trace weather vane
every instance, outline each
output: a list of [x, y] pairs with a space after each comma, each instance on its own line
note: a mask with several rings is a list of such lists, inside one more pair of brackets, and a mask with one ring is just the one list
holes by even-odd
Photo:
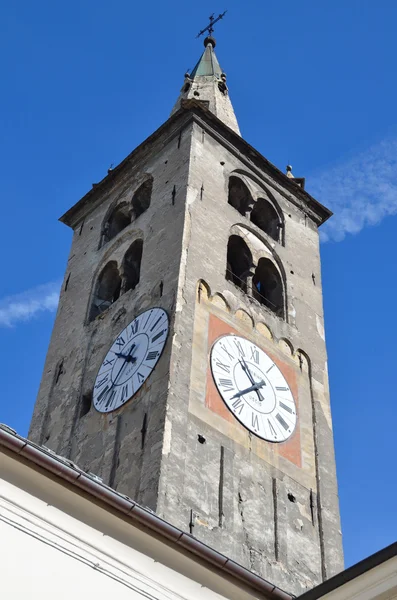
[[211, 36], [214, 30], [213, 27], [214, 24], [224, 17], [227, 11], [225, 11], [221, 14], [219, 14], [217, 18], [214, 18], [214, 14], [213, 14], [209, 17], [210, 23], [209, 25], [198, 33], [196, 37], [197, 38], [204, 34], [204, 33], [208, 31], [208, 34]]

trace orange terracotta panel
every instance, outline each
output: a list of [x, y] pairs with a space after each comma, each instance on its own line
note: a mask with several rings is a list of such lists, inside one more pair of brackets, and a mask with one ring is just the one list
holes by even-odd
[[[284, 457], [297, 466], [301, 468], [301, 449], [299, 419], [299, 405], [298, 388], [295, 367], [288, 364], [271, 351], [265, 346], [261, 345], [262, 349], [271, 357], [285, 377], [293, 394], [297, 406], [298, 416], [297, 425], [294, 432], [287, 441], [280, 443], [272, 443], [258, 438], [258, 443], [270, 446], [274, 453]], [[235, 424], [235, 426], [244, 429], [242, 425], [236, 420], [223, 401], [215, 385], [212, 375], [210, 365], [208, 360], [206, 395], [206, 406], [212, 411], [228, 421]], [[212, 314], [210, 314], [209, 322], [208, 343], [208, 355], [213, 344], [218, 338], [226, 334], [234, 334], [247, 336]]]

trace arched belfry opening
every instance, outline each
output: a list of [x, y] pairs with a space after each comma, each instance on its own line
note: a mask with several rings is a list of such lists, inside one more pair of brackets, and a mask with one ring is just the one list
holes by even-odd
[[272, 261], [266, 258], [261, 258], [256, 268], [252, 282], [252, 293], [253, 297], [280, 317], [284, 317], [284, 294], [282, 278], [278, 270]]
[[116, 261], [110, 261], [101, 272], [97, 280], [91, 306], [89, 319], [92, 320], [104, 311], [119, 298], [121, 290], [121, 280]]
[[132, 208], [132, 220], [136, 219], [148, 209], [150, 205], [151, 199], [153, 182], [153, 178], [150, 177], [137, 189], [132, 198], [131, 204]]
[[124, 229], [131, 223], [131, 213], [130, 208], [126, 202], [115, 207], [106, 221], [103, 228], [102, 245], [106, 243], [115, 237]]
[[229, 238], [227, 250], [227, 260], [226, 279], [233, 282], [237, 286], [247, 293], [247, 284], [253, 264], [251, 252], [247, 245], [241, 237], [236, 235], [233, 235]]
[[252, 210], [250, 217], [251, 222], [276, 241], [280, 242], [281, 239], [282, 223], [276, 210], [270, 202], [262, 198], [258, 198]]
[[228, 203], [236, 209], [242, 216], [246, 216], [251, 209], [253, 204], [253, 200], [250, 192], [248, 188], [245, 184], [240, 178], [233, 176], [229, 177]]
[[135, 289], [139, 282], [143, 247], [143, 240], [135, 240], [127, 251], [124, 257], [122, 270], [123, 272], [123, 292]]

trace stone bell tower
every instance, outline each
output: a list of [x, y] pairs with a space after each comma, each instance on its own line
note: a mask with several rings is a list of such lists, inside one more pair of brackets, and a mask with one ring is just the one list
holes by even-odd
[[[214, 53], [215, 39], [207, 37], [204, 52], [193, 71], [187, 75], [170, 118], [78, 202], [60, 220], [74, 230], [58, 311], [30, 429], [31, 439], [76, 462], [82, 468], [101, 477], [105, 483], [156, 511], [159, 515], [283, 589], [297, 595], [343, 568], [324, 330], [318, 228], [332, 214], [304, 190], [304, 181], [282, 173], [241, 137], [224, 74]], [[165, 310], [169, 319], [169, 334], [159, 361], [140, 388], [122, 406], [104, 414], [93, 407], [93, 392], [98, 383], [97, 375], [120, 332], [142, 312], [155, 307]], [[229, 349], [218, 360], [213, 346]], [[232, 351], [223, 341], [242, 340]], [[272, 407], [262, 400], [272, 393]], [[264, 368], [258, 360], [261, 355], [270, 367]]]

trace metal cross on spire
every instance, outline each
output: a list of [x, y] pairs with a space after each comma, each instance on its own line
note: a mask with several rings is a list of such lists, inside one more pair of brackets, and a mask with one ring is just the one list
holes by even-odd
[[199, 32], [196, 37], [197, 38], [199, 37], [208, 31], [209, 36], [211, 36], [214, 30], [213, 27], [214, 24], [224, 17], [227, 11], [225, 11], [221, 14], [219, 14], [217, 18], [214, 18], [214, 14], [212, 14], [209, 18], [210, 22], [208, 26]]

